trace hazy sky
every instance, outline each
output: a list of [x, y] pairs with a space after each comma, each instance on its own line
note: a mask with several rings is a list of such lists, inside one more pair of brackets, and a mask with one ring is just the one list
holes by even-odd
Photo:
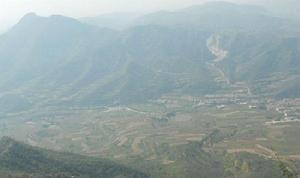
[[[104, 13], [119, 12], [149, 12], [164, 9], [169, 10], [176, 9], [196, 4], [200, 4], [204, 2], [213, 1], [217, 0], [0, 0], [0, 34], [5, 29], [10, 26], [16, 23], [21, 17], [27, 13], [31, 12], [35, 12], [39, 15], [46, 16], [53, 14], [59, 14], [72, 17], [79, 17], [92, 16], [99, 15]], [[242, 3], [249, 3], [262, 4], [269, 6], [276, 6], [282, 9], [285, 4], [289, 3], [291, 5], [285, 7], [287, 12], [291, 11], [291, 9], [298, 13], [300, 4], [300, 0], [222, 0], [227, 1]]]
[[39, 15], [45, 16], [53, 14], [59, 14], [74, 17], [78, 17], [98, 15], [100, 14], [114, 12], [147, 11], [145, 12], [153, 11], [161, 9], [174, 9], [183, 7], [195, 4], [200, 4], [206, 1], [214, 1], [212, 0], [0, 0], [0, 31], [15, 23], [25, 14], [29, 12], [35, 12]]

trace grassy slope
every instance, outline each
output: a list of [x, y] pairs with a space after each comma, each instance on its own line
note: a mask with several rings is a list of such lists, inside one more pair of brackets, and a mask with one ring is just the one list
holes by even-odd
[[144, 174], [134, 170], [117, 164], [107, 160], [93, 158], [87, 157], [66, 153], [62, 153], [50, 151], [29, 146], [22, 143], [17, 142], [7, 137], [1, 139], [0, 146], [0, 169], [4, 172], [15, 174], [22, 174], [33, 175], [37, 177], [50, 176], [50, 177], [63, 176], [61, 177], [71, 176], [91, 178], [97, 177], [102, 178], [100, 177], [106, 178], [110, 177], [114, 178], [118, 177], [141, 178], [148, 177]]

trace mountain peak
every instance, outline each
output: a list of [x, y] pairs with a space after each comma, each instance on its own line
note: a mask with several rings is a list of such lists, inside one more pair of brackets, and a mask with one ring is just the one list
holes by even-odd
[[253, 5], [247, 4], [238, 4], [230, 2], [222, 1], [214, 1], [210, 2], [207, 2], [203, 4], [191, 6], [181, 10], [185, 12], [200, 13], [222, 13], [222, 14], [230, 12], [232, 13], [247, 14], [266, 14], [267, 12], [265, 8], [260, 6]]
[[24, 17], [34, 17], [38, 16], [35, 12], [32, 12], [25, 14]]
[[42, 21], [40, 20], [44, 18], [42, 17], [37, 15], [36, 13], [32, 12], [31, 13], [25, 14], [19, 21], [17, 25], [23, 24], [21, 25], [31, 24], [38, 21]]
[[66, 24], [71, 23], [80, 24], [81, 22], [76, 19], [75, 19], [71, 17], [64, 16], [62, 15], [55, 14], [50, 16], [49, 15], [48, 20], [58, 22], [62, 22], [60, 23]]
[[45, 21], [70, 21], [77, 22], [77, 23], [80, 22], [75, 19], [70, 17], [68, 17], [61, 15], [52, 15], [48, 17], [40, 16], [33, 12], [32, 12], [30, 13], [29, 13], [23, 16], [19, 22], [19, 24], [26, 23], [38, 22]]
[[32, 12], [31, 12], [26, 14], [21, 18], [20, 22], [21, 21], [22, 21], [26, 20], [39, 18], [40, 16], [39, 17], [36, 13]]
[[237, 6], [237, 4], [231, 2], [223, 1], [213, 1], [211, 2], [206, 2], [202, 5], [207, 6], [211, 6], [209, 5], [216, 6]]
[[8, 33], [12, 32], [22, 34], [26, 34], [30, 33], [33, 34], [40, 30], [46, 33], [48, 33], [45, 31], [52, 32], [56, 30], [57, 32], [65, 30], [66, 31], [74, 29], [78, 31], [78, 29], [85, 29], [88, 27], [80, 25], [82, 23], [73, 18], [60, 15], [53, 15], [45, 17], [44, 16], [40, 16], [35, 13], [29, 13], [25, 15], [24, 15], [16, 25], [14, 25], [12, 29]]

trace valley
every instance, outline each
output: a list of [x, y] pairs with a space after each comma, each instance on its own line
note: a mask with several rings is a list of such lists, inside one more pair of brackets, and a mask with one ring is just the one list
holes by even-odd
[[[300, 174], [298, 165], [300, 152], [300, 141], [291, 135], [298, 135], [300, 126], [299, 117], [300, 102], [296, 99], [275, 100], [248, 94], [247, 89], [241, 87], [234, 90], [224, 91], [215, 95], [195, 96], [166, 95], [143, 104], [121, 106], [78, 108], [42, 108], [21, 113], [11, 114], [0, 120], [1, 136], [11, 136], [32, 145], [60, 151], [66, 151], [91, 156], [106, 158], [129, 165], [146, 172], [154, 177], [187, 177], [198, 177], [192, 172], [204, 166], [196, 161], [194, 157], [179, 158], [187, 149], [189, 154], [197, 154], [204, 156], [215, 156], [219, 159], [223, 158], [238, 159], [234, 156], [242, 157], [247, 156], [255, 157], [273, 162], [284, 162], [296, 174]], [[186, 172], [184, 171], [186, 166], [196, 169]], [[214, 171], [226, 172], [222, 167]], [[176, 176], [169, 172], [176, 169]], [[221, 165], [225, 164], [224, 160], [219, 160]], [[233, 172], [232, 174], [237, 175], [242, 173]], [[210, 176], [217, 176], [212, 172]], [[152, 166], [151, 171], [147, 170]]]
[[7, 32], [0, 36], [0, 138], [0, 176], [6, 174], [42, 177], [44, 172], [50, 175], [92, 178], [104, 177], [171, 178], [300, 178], [300, 51], [300, 22], [279, 17], [260, 7], [244, 4], [235, 4], [227, 2], [211, 2], [172, 11], [160, 11], [142, 15], [132, 14], [107, 15], [77, 19], [60, 15], [45, 17], [32, 13], [27, 14]]

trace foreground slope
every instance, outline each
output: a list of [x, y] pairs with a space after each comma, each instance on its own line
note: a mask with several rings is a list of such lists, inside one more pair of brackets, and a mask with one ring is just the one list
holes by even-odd
[[144, 174], [134, 170], [117, 164], [109, 161], [100, 159], [87, 157], [66, 153], [55, 152], [33, 147], [24, 144], [13, 140], [11, 138], [3, 137], [0, 142], [0, 173], [2, 178], [5, 175], [11, 175], [15, 176], [20, 175], [30, 175], [34, 177], [67, 177], [76, 176], [74, 177], [107, 178], [127, 177], [130, 178], [144, 178], [148, 177]]

